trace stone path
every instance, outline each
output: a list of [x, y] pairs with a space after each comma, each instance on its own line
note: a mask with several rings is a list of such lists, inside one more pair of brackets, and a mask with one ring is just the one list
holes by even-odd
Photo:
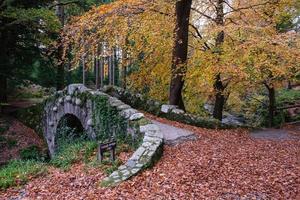
[[198, 139], [197, 138], [197, 136], [192, 132], [185, 129], [178, 128], [173, 126], [162, 123], [155, 120], [151, 120], [153, 124], [156, 124], [160, 129], [163, 135], [164, 139], [164, 143], [168, 145], [174, 145], [185, 141]]
[[291, 134], [290, 133], [288, 130], [284, 129], [273, 129], [269, 128], [271, 129], [265, 129], [253, 131], [250, 134], [251, 137], [255, 139], [263, 139], [280, 140], [287, 140], [300, 139], [300, 137], [295, 135]]

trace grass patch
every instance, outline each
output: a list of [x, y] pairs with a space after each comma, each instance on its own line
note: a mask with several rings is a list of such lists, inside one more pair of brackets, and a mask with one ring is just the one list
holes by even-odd
[[20, 156], [22, 160], [28, 160], [45, 161], [47, 159], [47, 155], [44, 154], [38, 146], [34, 145], [27, 147], [21, 150], [20, 151]]
[[5, 189], [12, 186], [17, 186], [25, 184], [30, 179], [47, 173], [47, 169], [44, 163], [39, 162], [31, 160], [26, 161], [18, 160], [14, 160], [5, 166], [1, 168], [0, 169], [0, 189]]
[[60, 145], [60, 149], [59, 150], [56, 154], [51, 160], [50, 163], [56, 167], [64, 169], [64, 170], [68, 170], [71, 166], [73, 164], [83, 160], [85, 162], [89, 162], [89, 161], [91, 157], [94, 153], [96, 148], [97, 148], [97, 143], [94, 141], [76, 141], [73, 143], [68, 143]]

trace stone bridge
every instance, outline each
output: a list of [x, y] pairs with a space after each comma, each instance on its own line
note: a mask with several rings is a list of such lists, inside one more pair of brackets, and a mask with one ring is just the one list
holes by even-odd
[[43, 122], [44, 136], [47, 142], [50, 155], [53, 156], [57, 147], [57, 130], [62, 120], [66, 119], [72, 122], [77, 121], [85, 131], [90, 139], [98, 141], [102, 141], [113, 136], [117, 139], [125, 139], [137, 149], [127, 162], [120, 167], [102, 182], [103, 185], [114, 185], [133, 176], [143, 169], [152, 166], [162, 153], [163, 136], [158, 126], [145, 118], [143, 114], [132, 108], [118, 99], [100, 91], [94, 91], [81, 84], [74, 84], [69, 86], [65, 89], [48, 98], [45, 103], [43, 118]]

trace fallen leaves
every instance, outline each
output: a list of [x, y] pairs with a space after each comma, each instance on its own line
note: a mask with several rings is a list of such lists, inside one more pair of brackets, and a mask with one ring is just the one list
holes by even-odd
[[[204, 129], [156, 118], [156, 120], [193, 131], [201, 136], [199, 140], [184, 143], [173, 147], [165, 146], [163, 157], [154, 167], [125, 182], [114, 188], [100, 188], [97, 183], [104, 178], [104, 174], [96, 168], [86, 169], [80, 164], [74, 165], [68, 173], [54, 169], [45, 177], [35, 179], [25, 186], [25, 198], [30, 199], [150, 199], [263, 199], [298, 199], [300, 190], [300, 140], [273, 141], [265, 140], [255, 140], [249, 137], [247, 130], [240, 129], [234, 130], [212, 130]], [[11, 189], [0, 194], [3, 199], [18, 194], [18, 190]]]

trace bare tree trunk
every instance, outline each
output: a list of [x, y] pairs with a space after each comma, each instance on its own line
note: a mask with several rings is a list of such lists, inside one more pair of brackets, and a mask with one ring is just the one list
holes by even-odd
[[[224, 91], [226, 88], [223, 83], [221, 79], [221, 75], [222, 74], [218, 73], [215, 78], [214, 88], [215, 94], [215, 102], [214, 106], [213, 115], [214, 118], [219, 120], [222, 121], [223, 111], [226, 100], [225, 96], [224, 95]], [[220, 26], [223, 26], [224, 24], [224, 4], [223, 6], [224, 0], [219, 0], [217, 1], [216, 12], [216, 24]], [[216, 39], [216, 43], [217, 53], [220, 54], [221, 49], [220, 49], [222, 44], [224, 43], [224, 31], [220, 31], [222, 32], [219, 32]]]
[[273, 127], [274, 125], [274, 118], [276, 109], [276, 105], [275, 88], [272, 86], [267, 85], [269, 84], [265, 84], [266, 87], [268, 91], [269, 105], [268, 111], [269, 113], [269, 127]]
[[181, 109], [185, 110], [184, 104], [182, 96], [182, 91], [184, 84], [184, 78], [186, 71], [187, 64], [188, 42], [188, 38], [189, 20], [191, 8], [192, 0], [180, 0], [176, 2], [176, 24], [174, 32], [175, 32], [175, 42], [173, 50], [172, 61], [172, 70], [169, 95], [169, 103], [172, 105], [177, 105]]

